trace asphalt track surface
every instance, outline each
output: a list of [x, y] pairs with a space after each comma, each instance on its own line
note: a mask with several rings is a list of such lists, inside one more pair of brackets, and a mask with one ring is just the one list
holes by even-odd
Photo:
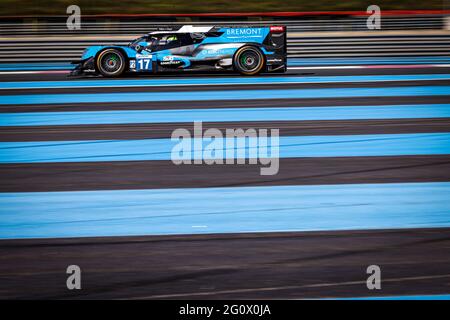
[[[63, 72], [49, 73], [0, 74], [0, 298], [88, 298], [182, 299], [315, 298], [445, 295], [450, 293], [450, 157], [448, 135], [450, 131], [450, 67], [409, 67], [393, 68], [290, 70], [282, 79], [297, 79], [275, 84], [270, 75], [261, 76], [257, 83], [228, 74], [209, 76], [195, 74], [188, 76], [127, 77], [119, 84], [99, 78], [68, 79]], [[127, 146], [148, 143], [167, 148], [171, 132], [177, 128], [193, 129], [193, 120], [204, 120], [203, 128], [278, 128], [282, 139], [295, 141], [308, 156], [285, 155], [282, 144], [279, 174], [271, 176], [260, 176], [260, 165], [175, 165], [168, 159], [142, 159], [128, 151]], [[66, 269], [69, 264], [81, 265], [84, 288], [78, 292], [65, 289]], [[380, 265], [382, 272], [382, 291], [367, 290], [366, 267], [373, 264]], [[148, 86], [127, 83], [136, 79], [150, 81]], [[81, 160], [66, 160], [58, 156], [72, 153]], [[95, 102], [84, 101], [83, 95], [96, 95]], [[107, 95], [117, 95], [126, 101], [110, 101]], [[120, 159], [117, 154], [127, 154], [128, 160]], [[314, 148], [327, 154], [311, 154]], [[149, 97], [135, 102], [139, 94]], [[163, 97], [158, 102], [152, 96]]]

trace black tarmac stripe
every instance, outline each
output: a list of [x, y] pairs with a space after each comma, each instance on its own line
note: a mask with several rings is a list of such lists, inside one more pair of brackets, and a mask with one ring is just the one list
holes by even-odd
[[204, 109], [227, 108], [265, 108], [288, 107], [310, 107], [333, 106], [369, 106], [419, 104], [445, 104], [450, 103], [449, 96], [444, 95], [442, 96], [425, 96], [377, 97], [356, 97], [334, 98], [316, 98], [294, 99], [263, 99], [241, 100], [183, 101], [152, 102], [108, 103], [80, 103], [32, 105], [0, 105], [0, 113], [25, 112], [52, 112], [75, 111], [98, 111], [129, 110], [163, 110], [186, 109]]
[[[268, 233], [260, 234], [233, 234], [87, 238], [57, 239], [0, 240], [0, 299], [80, 298], [91, 299], [108, 298], [162, 299], [281, 299], [402, 295], [448, 294], [450, 290], [450, 228], [440, 229], [379, 230]], [[66, 287], [66, 267], [75, 263], [82, 268], [83, 289], [69, 291]], [[368, 290], [366, 284], [368, 265], [379, 265], [382, 272], [382, 290]]]
[[189, 164], [176, 165], [169, 161], [136, 161], [61, 163], [0, 164], [0, 192], [33, 192], [56, 191], [99, 190], [179, 188], [231, 187], [248, 186], [303, 185], [336, 184], [424, 182], [433, 182], [450, 181], [450, 155], [434, 156], [421, 156], [346, 157], [314, 158], [280, 158], [278, 174], [271, 176], [260, 176], [261, 164], [239, 164], [225, 165]]
[[[223, 132], [227, 129], [236, 129], [240, 128], [246, 130], [250, 128], [257, 129], [279, 129], [280, 136], [338, 135], [375, 134], [419, 133], [450, 132], [450, 118], [434, 118], [430, 119], [397, 119], [375, 120], [351, 120], [301, 121], [284, 121], [280, 122], [270, 121], [242, 122], [202, 122], [202, 129], [217, 128]], [[173, 131], [178, 128], [185, 128], [193, 133], [195, 123], [137, 124], [99, 125], [80, 125], [34, 126], [0, 127], [0, 141], [53, 141], [76, 140], [107, 140], [114, 139], [119, 140], [161, 138], [170, 138]]]

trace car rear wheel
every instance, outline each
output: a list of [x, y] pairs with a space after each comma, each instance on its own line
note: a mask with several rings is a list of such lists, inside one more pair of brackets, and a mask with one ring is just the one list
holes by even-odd
[[237, 51], [234, 57], [233, 64], [235, 69], [240, 73], [244, 75], [255, 75], [261, 72], [264, 66], [264, 57], [261, 51], [257, 48], [249, 46], [244, 46]]
[[99, 54], [96, 61], [96, 65], [97, 69], [103, 76], [108, 77], [118, 77], [124, 72], [125, 68], [125, 58], [123, 54], [119, 50], [113, 49], [106, 49]]

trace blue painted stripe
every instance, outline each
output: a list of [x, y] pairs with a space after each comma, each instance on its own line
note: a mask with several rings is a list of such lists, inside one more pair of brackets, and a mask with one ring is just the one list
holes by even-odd
[[363, 88], [337, 88], [315, 89], [294, 89], [272, 90], [238, 90], [216, 91], [204, 91], [200, 92], [196, 91], [182, 92], [141, 92], [119, 93], [75, 94], [42, 94], [20, 95], [9, 95], [1, 96], [0, 105], [13, 105], [24, 104], [28, 105], [45, 104], [84, 103], [96, 103], [145, 102], [184, 101], [234, 100], [253, 100], [257, 97], [259, 99], [294, 99], [313, 98], [366, 97], [418, 96], [450, 95], [450, 86], [409, 86], [407, 87]]
[[282, 231], [342, 230], [367, 229], [412, 228], [450, 227], [450, 182], [438, 183], [359, 184], [351, 185], [289, 186], [217, 188], [167, 189], [99, 191], [15, 193], [0, 193], [0, 238], [38, 238], [137, 235], [259, 232]]
[[119, 111], [53, 112], [11, 113], [0, 113], [0, 126], [29, 126], [62, 125], [114, 124], [191, 122], [198, 121], [211, 122], [242, 121], [272, 121], [307, 120], [340, 120], [373, 119], [398, 119], [421, 118], [443, 118], [450, 117], [450, 104], [425, 104], [421, 105], [399, 105], [365, 106], [314, 107], [247, 108], [190, 109], [160, 110], [135, 110]]
[[[450, 133], [425, 133], [421, 134], [390, 134], [323, 136], [280, 136], [280, 158], [305, 157], [371, 156], [416, 155], [427, 155], [450, 154]], [[0, 163], [66, 162], [126, 161], [151, 160], [171, 160], [171, 150], [179, 141], [167, 139], [143, 139], [139, 140], [109, 140], [75, 141], [23, 142], [0, 142]], [[247, 139], [244, 147], [234, 147], [243, 152], [244, 158], [253, 157], [257, 154], [262, 154], [263, 150], [252, 147]], [[191, 144], [193, 152], [182, 155], [173, 155], [174, 159], [202, 158], [202, 152], [195, 144]], [[203, 151], [210, 142], [192, 138], [191, 142], [197, 140], [203, 143]], [[219, 139], [225, 147], [227, 141]], [[223, 155], [217, 154], [215, 158], [223, 158]], [[269, 156], [277, 156], [270, 153], [272, 149], [269, 149]]]
[[241, 85], [274, 84], [284, 84], [293, 83], [297, 84], [318, 83], [337, 83], [362, 82], [410, 81], [433, 80], [450, 80], [450, 74], [419, 74], [415, 75], [371, 75], [349, 76], [319, 76], [313, 77], [309, 76], [269, 77], [221, 77], [197, 78], [187, 77], [179, 78], [133, 79], [111, 80], [83, 80], [61, 81], [47, 81], [3, 82], [0, 83], [0, 89], [31, 89], [54, 88], [84, 88], [88, 87], [92, 88], [113, 87], [143, 87], [166, 86], [207, 85]]

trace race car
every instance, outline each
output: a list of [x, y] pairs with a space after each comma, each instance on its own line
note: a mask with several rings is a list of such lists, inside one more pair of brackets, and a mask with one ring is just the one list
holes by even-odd
[[132, 41], [127, 45], [104, 45], [92, 46], [85, 49], [80, 60], [71, 62], [77, 65], [71, 73], [72, 76], [90, 74], [101, 75], [105, 77], [118, 77], [126, 73], [154, 73], [197, 70], [202, 71], [236, 71], [243, 75], [254, 75], [264, 72], [285, 72], [287, 68], [287, 55], [286, 32], [285, 26], [240, 26], [236, 27], [202, 26], [185, 25], [177, 27], [167, 27], [147, 34]]

